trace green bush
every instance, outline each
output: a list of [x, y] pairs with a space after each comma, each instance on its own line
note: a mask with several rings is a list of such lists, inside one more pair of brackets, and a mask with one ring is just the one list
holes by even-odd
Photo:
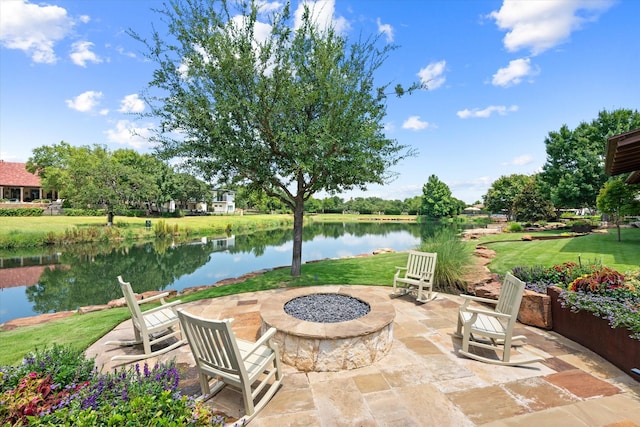
[[453, 231], [449, 229], [442, 229], [435, 232], [433, 236], [425, 240], [420, 247], [420, 251], [437, 253], [437, 257], [436, 268], [434, 276], [434, 290], [437, 291], [452, 294], [457, 294], [461, 292], [466, 292], [466, 287], [462, 277], [466, 267], [470, 265], [472, 254], [471, 247], [467, 245], [457, 237]]
[[507, 224], [507, 231], [510, 232], [519, 232], [523, 231], [523, 228], [521, 224], [519, 223], [512, 222]]
[[22, 217], [33, 216], [42, 216], [44, 209], [42, 208], [10, 208], [6, 209], [0, 209], [0, 216]]

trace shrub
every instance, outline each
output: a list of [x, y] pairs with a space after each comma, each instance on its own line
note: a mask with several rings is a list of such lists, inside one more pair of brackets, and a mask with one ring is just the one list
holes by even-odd
[[519, 232], [523, 231], [523, 228], [521, 224], [512, 222], [507, 225], [507, 231], [510, 232]]
[[541, 266], [520, 266], [513, 268], [512, 273], [513, 275], [526, 283], [526, 288], [535, 292], [546, 294], [546, 287], [556, 285], [562, 287], [566, 287], [574, 280], [584, 274], [589, 273], [600, 267], [600, 263], [595, 261], [585, 266], [572, 262], [568, 262], [561, 264], [557, 264], [549, 268]]
[[470, 263], [472, 254], [471, 247], [456, 237], [455, 233], [449, 229], [443, 229], [435, 232], [433, 236], [425, 240], [420, 247], [420, 251], [437, 253], [437, 258], [436, 267], [434, 275], [434, 290], [452, 294], [457, 294], [461, 292], [466, 292], [466, 288], [462, 278], [465, 269]]
[[0, 209], [0, 216], [16, 217], [35, 216], [42, 216], [44, 209], [42, 208], [10, 208], [6, 209]]

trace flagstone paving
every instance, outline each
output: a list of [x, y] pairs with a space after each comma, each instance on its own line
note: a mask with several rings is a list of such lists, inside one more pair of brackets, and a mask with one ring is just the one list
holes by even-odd
[[[491, 365], [465, 358], [457, 353], [462, 341], [452, 336], [456, 325], [457, 308], [461, 302], [460, 297], [440, 294], [437, 299], [425, 304], [418, 304], [409, 297], [389, 298], [391, 289], [383, 287], [359, 287], [376, 296], [388, 298], [396, 311], [393, 346], [385, 357], [369, 366], [337, 372], [301, 372], [284, 364], [285, 380], [275, 396], [249, 425], [257, 427], [278, 426], [483, 426], [491, 427], [557, 425], [583, 427], [617, 426], [622, 427], [640, 426], [640, 383], [589, 350], [555, 333], [519, 324], [516, 333], [528, 336], [527, 351], [544, 357], [543, 362], [517, 367]], [[184, 304], [185, 309], [193, 314], [216, 319], [234, 317], [233, 328], [239, 338], [255, 341], [259, 335], [261, 303], [285, 290], [274, 290], [235, 295]], [[123, 348], [105, 345], [105, 341], [129, 338], [133, 334], [130, 321], [125, 321], [87, 350], [87, 356], [96, 358], [96, 363], [106, 370], [126, 366], [109, 359], [116, 354], [140, 352], [138, 348]], [[199, 395], [199, 387], [189, 346], [185, 345], [160, 357], [148, 359], [147, 364], [175, 359], [184, 374], [180, 387], [188, 394]], [[243, 416], [242, 398], [236, 391], [226, 388], [206, 404], [232, 417]]]

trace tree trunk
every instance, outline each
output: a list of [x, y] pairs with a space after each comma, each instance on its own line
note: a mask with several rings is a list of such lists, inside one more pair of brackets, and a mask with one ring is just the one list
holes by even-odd
[[110, 226], [113, 224], [114, 214], [112, 211], [109, 211], [108, 214], [108, 221], [107, 225]]
[[621, 237], [620, 224], [621, 223], [617, 222], [617, 232], [618, 242], [622, 241], [621, 240]]
[[301, 261], [302, 245], [303, 227], [304, 205], [304, 201], [301, 199], [296, 199], [294, 211], [293, 248], [291, 270], [291, 276], [300, 276], [301, 272]]

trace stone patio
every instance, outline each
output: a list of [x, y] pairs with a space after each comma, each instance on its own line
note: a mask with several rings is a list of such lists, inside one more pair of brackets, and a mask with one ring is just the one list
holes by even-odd
[[[543, 356], [544, 362], [518, 367], [509, 367], [486, 364], [459, 356], [460, 340], [453, 337], [460, 297], [440, 294], [436, 300], [420, 305], [408, 296], [390, 298], [390, 287], [325, 286], [325, 292], [352, 289], [364, 290], [376, 298], [387, 298], [393, 305], [396, 315], [393, 325], [393, 343], [390, 352], [383, 358], [366, 367], [337, 372], [302, 372], [284, 364], [285, 379], [282, 387], [271, 401], [249, 425], [256, 426], [540, 426], [552, 425], [573, 426], [640, 426], [640, 383], [589, 350], [557, 334], [521, 324], [516, 333], [528, 336], [527, 351]], [[186, 311], [210, 318], [235, 318], [233, 327], [238, 337], [254, 341], [261, 327], [260, 308], [263, 303], [287, 291], [283, 289], [234, 295], [184, 304]], [[124, 366], [121, 362], [111, 362], [110, 358], [116, 354], [140, 352], [139, 348], [122, 348], [104, 345], [105, 341], [129, 338], [133, 334], [130, 321], [125, 321], [89, 348], [86, 353], [106, 370]], [[174, 359], [185, 374], [180, 387], [188, 394], [199, 395], [199, 387], [189, 346], [185, 346], [157, 358], [147, 359], [148, 364]], [[242, 399], [236, 391], [226, 388], [206, 404], [233, 417], [243, 416]]]

